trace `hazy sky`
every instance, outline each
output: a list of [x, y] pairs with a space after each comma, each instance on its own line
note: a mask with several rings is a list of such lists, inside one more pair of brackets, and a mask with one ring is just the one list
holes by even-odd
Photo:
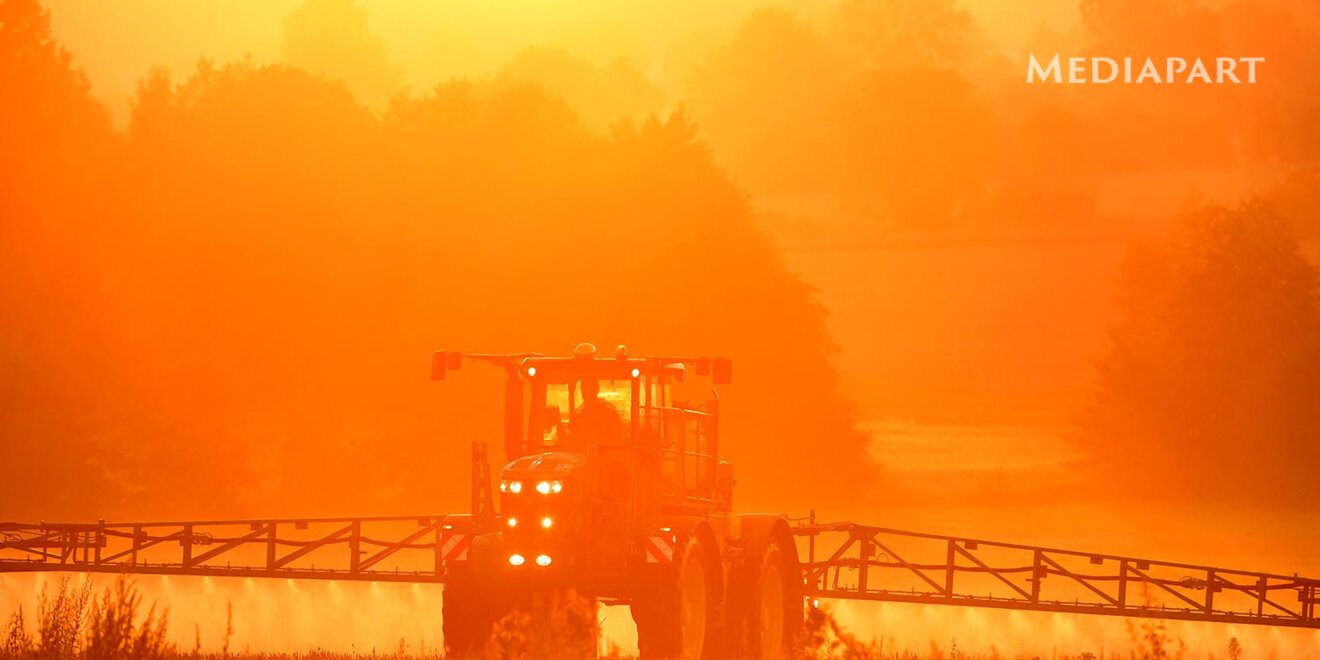
[[[678, 83], [710, 49], [727, 41], [740, 21], [756, 7], [785, 6], [806, 18], [818, 18], [836, 4], [831, 0], [806, 0], [790, 3], [738, 0], [716, 3], [693, 0], [658, 2], [638, 0], [464, 0], [402, 1], [362, 0], [373, 32], [383, 38], [407, 85], [422, 89], [454, 76], [486, 76], [495, 71], [519, 50], [531, 45], [556, 45], [601, 64], [625, 56], [661, 86]], [[164, 66], [183, 77], [204, 56], [223, 62], [249, 55], [260, 62], [280, 59], [283, 20], [302, 0], [233, 0], [222, 3], [182, 2], [171, 0], [120, 0], [110, 3], [81, 0], [48, 0], [55, 34], [89, 76], [95, 93], [110, 104], [121, 123], [137, 81], [153, 66]], [[1074, 0], [964, 1], [991, 37], [1005, 48], [1014, 48], [1042, 26], [1065, 30], [1077, 13]]]

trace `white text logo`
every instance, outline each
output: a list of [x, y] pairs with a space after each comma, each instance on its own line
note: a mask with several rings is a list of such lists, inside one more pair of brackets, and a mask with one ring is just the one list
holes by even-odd
[[1257, 80], [1257, 65], [1265, 61], [1265, 57], [1218, 57], [1207, 60], [1196, 58], [1190, 60], [1181, 57], [1151, 58], [1071, 57], [1063, 59], [1057, 53], [1043, 65], [1033, 52], [1029, 57], [1026, 78], [1027, 83], [1109, 84], [1113, 83], [1134, 84], [1255, 84]]

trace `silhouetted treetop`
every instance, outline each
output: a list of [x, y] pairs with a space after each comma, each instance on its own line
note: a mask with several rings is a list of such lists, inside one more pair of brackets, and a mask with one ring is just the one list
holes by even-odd
[[1212, 206], [1189, 215], [1175, 234], [1164, 242], [1132, 248], [1125, 266], [1118, 300], [1119, 320], [1112, 330], [1112, 346], [1100, 366], [1099, 390], [1094, 404], [1081, 421], [1077, 440], [1099, 475], [1125, 474], [1124, 480], [1101, 479], [1140, 495], [1166, 494], [1222, 501], [1252, 501], [1275, 497], [1297, 506], [1315, 507], [1316, 499], [1291, 496], [1320, 463], [1320, 450], [1314, 441], [1320, 429], [1314, 398], [1320, 390], [1320, 300], [1317, 296], [1317, 271], [1301, 255], [1285, 221], [1262, 203], [1247, 203], [1235, 209]]

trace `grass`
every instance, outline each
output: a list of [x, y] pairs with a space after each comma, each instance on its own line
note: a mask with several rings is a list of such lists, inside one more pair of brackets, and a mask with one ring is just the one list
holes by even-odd
[[178, 650], [166, 640], [168, 616], [166, 612], [157, 613], [154, 604], [141, 614], [141, 598], [131, 581], [122, 577], [98, 599], [94, 599], [90, 582], [83, 582], [81, 587], [72, 587], [66, 576], [53, 597], [44, 589], [40, 599], [35, 637], [29, 631], [22, 608], [16, 611], [5, 628], [0, 657], [46, 659], [83, 658], [89, 660], [106, 660], [122, 658], [141, 660], [179, 657]]
[[[226, 660], [356, 660], [362, 658], [391, 658], [399, 660], [442, 660], [443, 654], [410, 654], [402, 643], [393, 653], [349, 654], [314, 651], [302, 653], [229, 653], [229, 644], [233, 633], [231, 609], [220, 649], [203, 651], [198, 630], [193, 649], [181, 649], [167, 640], [168, 612], [144, 604], [131, 579], [121, 578], [95, 598], [89, 582], [76, 586], [66, 577], [52, 595], [43, 589], [38, 605], [35, 626], [28, 626], [23, 609], [16, 611], [0, 634], [0, 660], [93, 659], [126, 658], [145, 660], [184, 658]], [[1038, 656], [964, 652], [954, 640], [946, 647], [934, 643], [923, 653], [886, 649], [883, 639], [867, 641], [846, 630], [827, 607], [809, 610], [795, 660], [833, 659], [848, 660], [1074, 660], [1182, 660], [1186, 654], [1185, 644], [1171, 636], [1161, 621], [1129, 622], [1126, 650], [1111, 653]], [[627, 658], [616, 647], [597, 654], [595, 644], [599, 630], [594, 603], [570, 593], [552, 602], [539, 603], [532, 613], [513, 613], [500, 622], [480, 659], [560, 659], [594, 657], [616, 660]], [[1239, 660], [1245, 651], [1235, 637], [1226, 643], [1224, 658]]]

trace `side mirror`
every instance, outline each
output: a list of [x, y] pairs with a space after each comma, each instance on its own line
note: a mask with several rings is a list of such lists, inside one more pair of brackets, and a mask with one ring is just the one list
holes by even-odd
[[724, 385], [731, 384], [732, 380], [732, 361], [728, 358], [714, 358], [711, 362], [711, 373], [714, 384], [719, 385]]
[[439, 381], [445, 379], [447, 370], [456, 369], [460, 368], [462, 355], [461, 353], [454, 351], [434, 351], [431, 367], [431, 380]]

